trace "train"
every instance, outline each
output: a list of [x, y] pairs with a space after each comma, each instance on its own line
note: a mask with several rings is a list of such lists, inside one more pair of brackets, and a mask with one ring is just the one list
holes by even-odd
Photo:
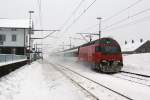
[[80, 61], [88, 62], [91, 66], [92, 69], [97, 70], [101, 72], [107, 73], [111, 73], [120, 72], [123, 66], [123, 59], [120, 45], [119, 44], [115, 39], [108, 37], [104, 37], [106, 38], [101, 38], [84, 44], [80, 46], [76, 47], [63, 51], [64, 55], [67, 56], [77, 56]]

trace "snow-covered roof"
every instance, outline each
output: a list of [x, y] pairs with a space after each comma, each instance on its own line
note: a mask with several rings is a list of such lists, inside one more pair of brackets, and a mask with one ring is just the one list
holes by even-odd
[[130, 43], [125, 44], [121, 46], [121, 50], [124, 51], [134, 51], [135, 50], [145, 43], [147, 41], [145, 41], [141, 43], [140, 42]]
[[0, 19], [0, 27], [3, 28], [29, 28], [29, 19]]

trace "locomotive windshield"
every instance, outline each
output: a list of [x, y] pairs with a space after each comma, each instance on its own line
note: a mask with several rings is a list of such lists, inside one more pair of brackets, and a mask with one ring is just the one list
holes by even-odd
[[119, 47], [113, 46], [100, 46], [102, 47], [99, 46], [97, 47], [96, 48], [96, 52], [100, 52], [110, 54], [116, 53], [120, 53], [121, 51]]
[[100, 46], [97, 46], [95, 49], [96, 52], [100, 52], [110, 54], [116, 53], [120, 53], [121, 51], [120, 47], [116, 41], [109, 38], [103, 38], [103, 39], [95, 41], [95, 44], [100, 44]]
[[112, 46], [106, 46], [102, 47], [102, 52], [105, 53], [119, 53], [120, 52], [120, 48]]

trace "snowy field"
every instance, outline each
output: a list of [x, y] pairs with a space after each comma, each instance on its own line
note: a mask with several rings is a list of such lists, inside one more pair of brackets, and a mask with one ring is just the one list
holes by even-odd
[[[85, 76], [110, 88], [131, 98], [134, 100], [149, 100], [150, 96], [150, 80], [144, 83], [149, 85], [144, 85], [140, 83], [140, 80], [133, 80], [137, 82], [128, 81], [130, 80], [129, 78], [126, 80], [118, 78], [121, 74], [114, 74], [110, 75], [104, 74], [91, 70], [90, 66], [89, 66], [78, 61], [78, 59], [74, 57], [70, 58], [52, 57], [48, 56], [44, 58], [48, 61], [38, 61], [34, 62], [30, 65], [23, 66], [23, 67], [5, 76], [0, 79], [0, 100], [93, 100], [77, 86], [74, 84], [67, 78], [47, 62], [58, 63], [67, 67]], [[145, 75], [150, 75], [150, 69], [149, 64], [150, 54], [148, 53], [146, 54], [140, 54], [128, 55], [124, 56], [124, 66], [123, 70], [138, 73], [147, 74]], [[92, 86], [91, 91], [94, 94], [102, 100], [123, 100], [121, 97], [114, 95], [114, 93], [102, 88]], [[87, 83], [86, 81], [80, 80], [78, 77], [78, 81], [85, 86], [90, 87], [91, 83]], [[72, 75], [68, 73], [68, 75], [75, 77]], [[143, 82], [142, 79], [141, 82]]]
[[123, 70], [137, 73], [141, 74], [150, 75], [150, 53], [146, 53], [144, 54], [139, 54], [127, 55], [123, 57], [124, 63], [124, 65]]

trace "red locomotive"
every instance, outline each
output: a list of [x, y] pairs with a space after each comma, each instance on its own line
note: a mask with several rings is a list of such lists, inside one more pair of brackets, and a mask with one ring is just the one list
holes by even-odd
[[84, 44], [78, 48], [78, 54], [79, 54], [78, 56], [80, 60], [85, 61], [86, 61], [92, 64], [92, 68], [98, 70], [102, 72], [112, 73], [113, 72], [119, 72], [123, 66], [123, 61], [122, 56], [121, 49], [118, 43], [114, 39], [110, 38], [102, 38], [97, 40]]

